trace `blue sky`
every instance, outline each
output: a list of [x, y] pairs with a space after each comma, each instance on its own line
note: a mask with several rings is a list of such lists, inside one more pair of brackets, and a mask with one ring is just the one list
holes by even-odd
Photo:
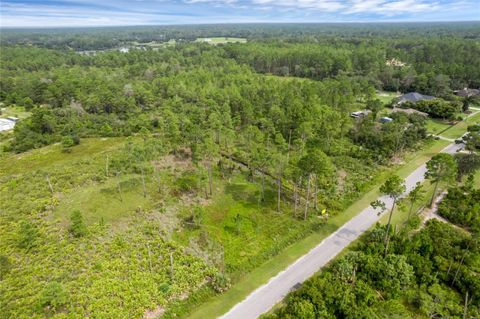
[[380, 21], [453, 21], [480, 20], [480, 0], [367, 0], [363, 1], [357, 0], [0, 0], [0, 25], [4, 27], [96, 26], [140, 25], [189, 24], [214, 23], [293, 22], [357, 22]]

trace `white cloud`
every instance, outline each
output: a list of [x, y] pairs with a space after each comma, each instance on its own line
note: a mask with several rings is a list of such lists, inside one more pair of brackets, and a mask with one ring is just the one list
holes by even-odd
[[225, 4], [225, 5], [237, 3], [237, 0], [186, 0], [183, 2], [190, 4], [202, 3], [217, 4]]
[[441, 7], [438, 2], [434, 2], [421, 0], [399, 0], [395, 1], [375, 0], [368, 0], [364, 1], [358, 0], [352, 0], [348, 9], [344, 13], [348, 14], [355, 13], [375, 13], [387, 16], [391, 16], [408, 13], [415, 13], [430, 12], [439, 10]]
[[308, 9], [322, 11], [330, 12], [334, 12], [344, 8], [346, 6], [339, 1], [323, 0], [252, 0], [253, 4], [267, 5], [285, 7], [295, 8], [302, 9]]
[[288, 0], [101, 0], [58, 0], [50, 3], [46, 0], [0, 0], [0, 26], [22, 26], [26, 27], [41, 26], [94, 26], [127, 25], [168, 24], [266, 22], [294, 22], [389, 21], [442, 21], [480, 20], [479, 7], [479, 0]]

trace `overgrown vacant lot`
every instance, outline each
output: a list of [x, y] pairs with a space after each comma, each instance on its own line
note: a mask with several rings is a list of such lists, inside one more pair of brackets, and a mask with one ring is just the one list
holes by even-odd
[[[5, 156], [0, 163], [0, 187], [2, 222], [1, 250], [9, 256], [10, 270], [1, 282], [2, 306], [11, 317], [40, 317], [45, 314], [118, 317], [139, 317], [148, 309], [158, 311], [169, 310], [168, 317], [184, 308], [168, 306], [179, 304], [193, 292], [210, 295], [224, 288], [287, 246], [321, 226], [324, 222], [315, 211], [307, 221], [303, 220], [303, 206], [294, 211], [291, 191], [286, 190], [281, 205], [281, 213], [277, 212], [277, 190], [273, 180], [265, 178], [265, 193], [262, 201], [262, 178], [260, 174], [251, 175], [243, 166], [231, 161], [223, 161], [223, 168], [213, 170], [213, 193], [209, 196], [206, 176], [198, 173], [198, 166], [185, 154], [167, 155], [157, 139], [125, 138], [85, 139], [67, 152], [58, 144], [19, 154]], [[364, 180], [375, 173], [365, 166], [359, 170], [352, 161], [338, 177], [347, 195], [351, 191], [355, 178]], [[87, 228], [86, 236], [76, 238], [71, 232], [71, 213], [80, 210]], [[56, 308], [52, 305], [45, 306], [42, 301], [51, 288], [52, 283], [57, 284], [66, 301]], [[345, 204], [358, 195], [350, 195]]]
[[[259, 175], [252, 177], [238, 167], [231, 173], [216, 170], [213, 177], [214, 190], [212, 196], [205, 197], [205, 183], [198, 178], [189, 159], [156, 153], [149, 161], [155, 169], [147, 172], [122, 171], [126, 148], [143, 146], [141, 139], [100, 138], [86, 139], [66, 154], [58, 143], [41, 149], [4, 157], [0, 163], [1, 229], [1, 251], [9, 256], [10, 269], [1, 282], [2, 308], [8, 316], [30, 318], [50, 313], [100, 317], [139, 317], [148, 309], [160, 311], [176, 300], [181, 300], [204, 285], [210, 286], [212, 279], [224, 271], [234, 279], [278, 252], [282, 248], [321, 225], [321, 219], [313, 218], [305, 222], [301, 217], [300, 209], [295, 217], [290, 205], [282, 205], [282, 213], [276, 212], [276, 191], [270, 180], [266, 181], [265, 199], [260, 202], [261, 184]], [[82, 213], [88, 233], [83, 237], [75, 238], [70, 231], [70, 215], [77, 210]], [[67, 301], [58, 306], [41, 304], [53, 285], [58, 285], [59, 293]], [[29, 243], [24, 248], [19, 242]]]

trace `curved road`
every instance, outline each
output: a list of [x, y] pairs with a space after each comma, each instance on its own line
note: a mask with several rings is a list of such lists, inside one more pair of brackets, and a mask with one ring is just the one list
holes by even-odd
[[[220, 318], [227, 319], [250, 319], [257, 318], [262, 314], [266, 312], [283, 299], [290, 291], [298, 286], [317, 272], [353, 241], [378, 221], [381, 217], [370, 207], [366, 208], [311, 250], [277, 275], [269, 280], [269, 282], [257, 289]], [[424, 163], [408, 176], [405, 181], [406, 189], [406, 194], [415, 187], [416, 183], [424, 181], [424, 175], [426, 171], [426, 167]], [[463, 144], [451, 144], [442, 150], [442, 152], [453, 154], [463, 147]], [[392, 200], [382, 195], [379, 199], [385, 202], [387, 207], [392, 205]]]

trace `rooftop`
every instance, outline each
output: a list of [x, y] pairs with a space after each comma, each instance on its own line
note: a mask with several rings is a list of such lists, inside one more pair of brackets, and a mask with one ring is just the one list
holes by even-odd
[[16, 120], [13, 120], [9, 118], [0, 118], [0, 131], [7, 131], [13, 129], [16, 123]]
[[436, 97], [421, 94], [416, 92], [411, 92], [403, 95], [398, 98], [398, 103], [409, 102], [415, 103], [422, 100], [430, 100], [435, 98]]

